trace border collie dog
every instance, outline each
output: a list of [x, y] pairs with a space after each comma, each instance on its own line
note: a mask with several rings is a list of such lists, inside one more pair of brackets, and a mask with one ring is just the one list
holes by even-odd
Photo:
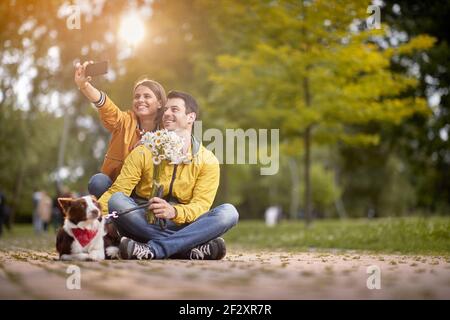
[[63, 212], [65, 219], [63, 227], [59, 230], [56, 240], [56, 248], [59, 254], [61, 260], [87, 260], [96, 261], [115, 258], [119, 258], [119, 252], [120, 236], [112, 223], [105, 224], [105, 220], [101, 215], [101, 208], [95, 196], [88, 195], [77, 199], [65, 198], [58, 198], [58, 202]]

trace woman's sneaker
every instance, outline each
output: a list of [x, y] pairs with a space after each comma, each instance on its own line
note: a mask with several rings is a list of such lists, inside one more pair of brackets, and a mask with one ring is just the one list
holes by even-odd
[[121, 259], [140, 259], [138, 260], [147, 259], [149, 260], [154, 258], [154, 253], [149, 245], [142, 243], [140, 243], [125, 237], [122, 237], [119, 248], [120, 254]]
[[193, 260], [220, 260], [224, 258], [226, 254], [226, 248], [224, 239], [219, 237], [209, 241], [204, 244], [195, 247], [187, 252], [187, 258]]

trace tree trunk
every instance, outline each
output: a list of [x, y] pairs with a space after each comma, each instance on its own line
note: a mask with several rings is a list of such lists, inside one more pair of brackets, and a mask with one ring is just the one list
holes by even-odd
[[11, 208], [10, 222], [11, 226], [13, 226], [15, 221], [15, 215], [19, 202], [22, 198], [22, 190], [23, 182], [25, 175], [26, 168], [24, 162], [22, 162], [20, 168], [19, 174], [16, 181], [14, 188], [14, 193]]
[[58, 196], [61, 192], [62, 188], [62, 183], [60, 175], [60, 171], [64, 164], [65, 154], [68, 137], [70, 127], [70, 123], [71, 113], [69, 108], [65, 113], [64, 117], [64, 121], [63, 130], [58, 150], [57, 168], [56, 183], [57, 192]]
[[[310, 123], [305, 130], [304, 135], [304, 145], [305, 149], [304, 168], [305, 190], [304, 199], [305, 206], [304, 208], [305, 220], [307, 227], [312, 221], [312, 216], [311, 212], [312, 206], [312, 194], [310, 176], [310, 168], [311, 146], [311, 140], [312, 126]], [[309, 80], [306, 75], [303, 80], [304, 99], [305, 105], [308, 109], [311, 105], [311, 97], [309, 84]]]
[[298, 165], [295, 159], [295, 158], [290, 157], [288, 162], [289, 166], [292, 185], [291, 192], [291, 196], [290, 215], [291, 219], [295, 219], [299, 216], [297, 216], [299, 209], [300, 201], [299, 197], [300, 179], [298, 169]]
[[311, 126], [308, 126], [305, 131], [304, 138], [305, 153], [304, 162], [304, 176], [305, 186], [304, 195], [304, 199], [305, 207], [304, 205], [305, 222], [308, 227], [312, 221], [311, 209], [312, 205], [312, 194], [310, 176], [310, 154], [311, 150], [310, 146], [311, 134]]
[[[333, 148], [330, 148], [330, 154], [329, 158], [331, 162], [329, 165], [333, 167], [334, 177], [334, 182], [336, 186], [340, 186], [340, 172], [339, 167], [337, 163], [336, 156], [335, 158], [334, 153], [336, 153]], [[337, 213], [339, 217], [339, 218], [343, 219], [347, 217], [347, 213], [342, 199], [342, 195], [340, 195], [334, 202]]]

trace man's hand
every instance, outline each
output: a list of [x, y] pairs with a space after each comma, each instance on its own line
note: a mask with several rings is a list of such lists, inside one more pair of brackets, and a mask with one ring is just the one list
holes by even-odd
[[150, 199], [150, 202], [149, 209], [153, 210], [154, 213], [157, 218], [172, 219], [176, 217], [176, 212], [175, 208], [166, 201], [163, 199], [158, 197], [154, 197]]

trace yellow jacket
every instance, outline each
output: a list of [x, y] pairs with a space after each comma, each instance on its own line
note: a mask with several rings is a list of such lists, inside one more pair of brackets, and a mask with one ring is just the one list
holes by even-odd
[[[172, 220], [176, 223], [180, 224], [193, 222], [201, 215], [209, 210], [213, 202], [219, 185], [220, 173], [219, 163], [214, 154], [203, 146], [193, 137], [191, 148], [193, 156], [191, 163], [174, 165], [167, 164], [163, 168], [160, 181], [164, 187], [163, 197], [168, 198], [171, 184], [172, 184], [172, 196], [180, 203], [173, 206], [176, 208], [177, 216]], [[103, 209], [103, 213], [108, 213], [108, 202], [113, 193], [122, 192], [129, 197], [134, 189], [137, 196], [147, 199], [151, 196], [152, 188], [153, 169], [152, 154], [145, 146], [141, 145], [134, 149], [126, 159], [119, 176], [108, 191], [103, 194], [99, 201]]]
[[101, 172], [109, 176], [114, 181], [119, 174], [125, 159], [141, 139], [137, 118], [133, 111], [122, 111], [115, 105], [113, 101], [106, 96], [106, 101], [104, 105], [98, 108], [99, 116], [104, 127], [111, 132], [112, 136], [101, 168]]

